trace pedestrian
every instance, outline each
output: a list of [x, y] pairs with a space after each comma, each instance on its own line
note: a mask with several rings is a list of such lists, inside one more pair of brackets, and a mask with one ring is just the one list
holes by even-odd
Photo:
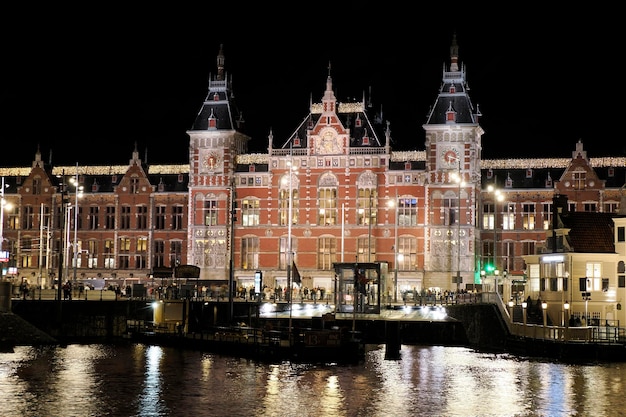
[[24, 278], [20, 289], [23, 295], [23, 299], [26, 300], [29, 292], [29, 289], [28, 280]]
[[69, 300], [73, 299], [71, 295], [72, 287], [70, 280], [66, 281], [62, 288], [63, 289], [64, 299]]

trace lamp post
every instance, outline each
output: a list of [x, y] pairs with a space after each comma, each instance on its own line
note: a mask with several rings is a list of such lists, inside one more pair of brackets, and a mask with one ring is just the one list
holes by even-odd
[[57, 280], [57, 295], [59, 306], [58, 312], [60, 320], [61, 313], [62, 287], [61, 281], [63, 277], [63, 273], [64, 253], [66, 245], [66, 232], [65, 234], [66, 226], [66, 214], [68, 209], [67, 193], [65, 179], [65, 173], [62, 169], [60, 189], [61, 194], [60, 219], [60, 227], [59, 229], [61, 233], [59, 251], [58, 271]]
[[5, 197], [4, 199], [5, 193], [5, 179], [3, 175], [1, 182], [0, 197], [0, 251], [2, 251], [4, 238], [3, 237], [4, 215]]
[[288, 327], [289, 339], [291, 342], [292, 320], [292, 298], [293, 294], [292, 285], [292, 268], [294, 260], [293, 255], [292, 239], [293, 205], [293, 176], [297, 171], [293, 164], [293, 156], [290, 148], [290, 159], [287, 164], [289, 168], [288, 173], [288, 217], [288, 236], [287, 249], [288, 251], [286, 261], [287, 259], [287, 283], [289, 310], [289, 323]]
[[458, 172], [452, 175], [453, 180], [456, 182], [458, 187], [457, 192], [457, 207], [458, 213], [456, 221], [457, 221], [457, 270], [455, 279], [457, 290], [457, 294], [460, 290], [461, 276], [461, 207], [461, 188], [465, 186], [465, 183], [462, 177], [461, 166], [461, 159], [457, 157], [458, 165]]
[[372, 228], [372, 189], [370, 189], [369, 192], [369, 209], [368, 218], [369, 216], [368, 225], [368, 262], [371, 262], [371, 250]]
[[397, 189], [395, 195], [395, 200], [389, 202], [388, 206], [395, 208], [394, 223], [394, 279], [394, 286], [393, 303], [397, 302], [398, 286], [398, 263], [399, 259], [398, 248], [398, 225], [399, 221], [398, 217], [399, 211], [399, 206]]
[[235, 275], [234, 266], [234, 242], [235, 244], [234, 236], [236, 217], [236, 197], [235, 178], [231, 178], [230, 197], [231, 198], [230, 205], [231, 216], [230, 221], [230, 248], [229, 271], [229, 322], [233, 323], [234, 313], [234, 296], [233, 292]]
[[541, 304], [543, 316], [543, 337], [545, 340], [546, 335], [547, 317], [547, 304], [545, 301]]
[[569, 323], [569, 311], [570, 305], [568, 301], [567, 301], [563, 304], [565, 315], [565, 329], [564, 338], [567, 342], [568, 339]]
[[[495, 188], [495, 179], [494, 184], [490, 184], [487, 188], [487, 192], [494, 195], [494, 236], [493, 259], [494, 270], [497, 270], [497, 202], [503, 201], [504, 197], [499, 190]], [[498, 294], [498, 282], [497, 277], [494, 273], [495, 292]]]
[[83, 196], [84, 187], [79, 184], [78, 164], [76, 164], [76, 172], [75, 176], [70, 179], [70, 183], [74, 186], [75, 192], [74, 210], [73, 253], [73, 281], [75, 285], [77, 278], [78, 249], [77, 235], [78, 221], [78, 214], [79, 209], [78, 204], [78, 200]]
[[527, 322], [527, 310], [528, 304], [525, 300], [522, 304], [523, 318], [524, 332], [525, 334], [525, 329]]
[[[4, 238], [3, 234], [4, 222], [5, 197], [5, 179], [3, 175], [2, 182], [0, 192], [0, 246], [0, 252], [3, 252], [3, 244]], [[0, 278], [4, 278], [4, 270], [2, 267], [2, 262], [0, 262]], [[0, 257], [4, 256], [4, 254], [0, 253]]]

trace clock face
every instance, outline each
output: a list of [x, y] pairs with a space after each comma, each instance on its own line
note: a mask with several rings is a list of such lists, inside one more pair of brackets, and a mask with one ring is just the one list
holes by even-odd
[[207, 171], [214, 171], [220, 169], [222, 162], [222, 158], [220, 154], [216, 151], [210, 151], [204, 155], [202, 162], [204, 166]]
[[439, 159], [443, 166], [449, 167], [453, 167], [458, 165], [460, 161], [460, 155], [458, 150], [454, 147], [446, 147], [441, 150]]

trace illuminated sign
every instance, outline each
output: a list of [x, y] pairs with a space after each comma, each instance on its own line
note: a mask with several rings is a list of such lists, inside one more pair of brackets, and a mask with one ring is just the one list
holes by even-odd
[[541, 258], [542, 261], [547, 263], [554, 262], [563, 262], [565, 258], [564, 257], [563, 255], [548, 255], [550, 256], [545, 256]]

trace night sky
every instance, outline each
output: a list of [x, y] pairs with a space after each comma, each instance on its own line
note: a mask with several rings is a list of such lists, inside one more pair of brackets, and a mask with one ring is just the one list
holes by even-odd
[[447, 68], [452, 35], [456, 32], [461, 64], [465, 64], [472, 102], [482, 111], [483, 158], [569, 157], [580, 139], [591, 157], [626, 155], [626, 135], [621, 127], [624, 116], [621, 65], [624, 46], [618, 14], [610, 11], [571, 10], [566, 14], [535, 9], [491, 8], [489, 14], [451, 10], [449, 6], [416, 13], [410, 5], [398, 7], [350, 1], [324, 8], [313, 17], [314, 5], [298, 10], [272, 8], [271, 3], [250, 7], [171, 6], [150, 9], [112, 8], [90, 11], [46, 6], [16, 13], [12, 27], [3, 26], [4, 51], [1, 138], [10, 150], [0, 153], [0, 166], [30, 166], [38, 146], [44, 159], [55, 164], [127, 164], [136, 143], [142, 159], [147, 155], [149, 163], [188, 163], [188, 131], [207, 93], [209, 74], [216, 74], [216, 56], [223, 43], [227, 74], [232, 78], [236, 104], [242, 110], [252, 139], [249, 152], [266, 152], [268, 131], [273, 130], [275, 144], [282, 143], [308, 113], [309, 100], [321, 101], [330, 63], [334, 89], [338, 100], [360, 99], [371, 90], [374, 106], [390, 124], [394, 150], [423, 150], [426, 113], [438, 95], [444, 62]]

